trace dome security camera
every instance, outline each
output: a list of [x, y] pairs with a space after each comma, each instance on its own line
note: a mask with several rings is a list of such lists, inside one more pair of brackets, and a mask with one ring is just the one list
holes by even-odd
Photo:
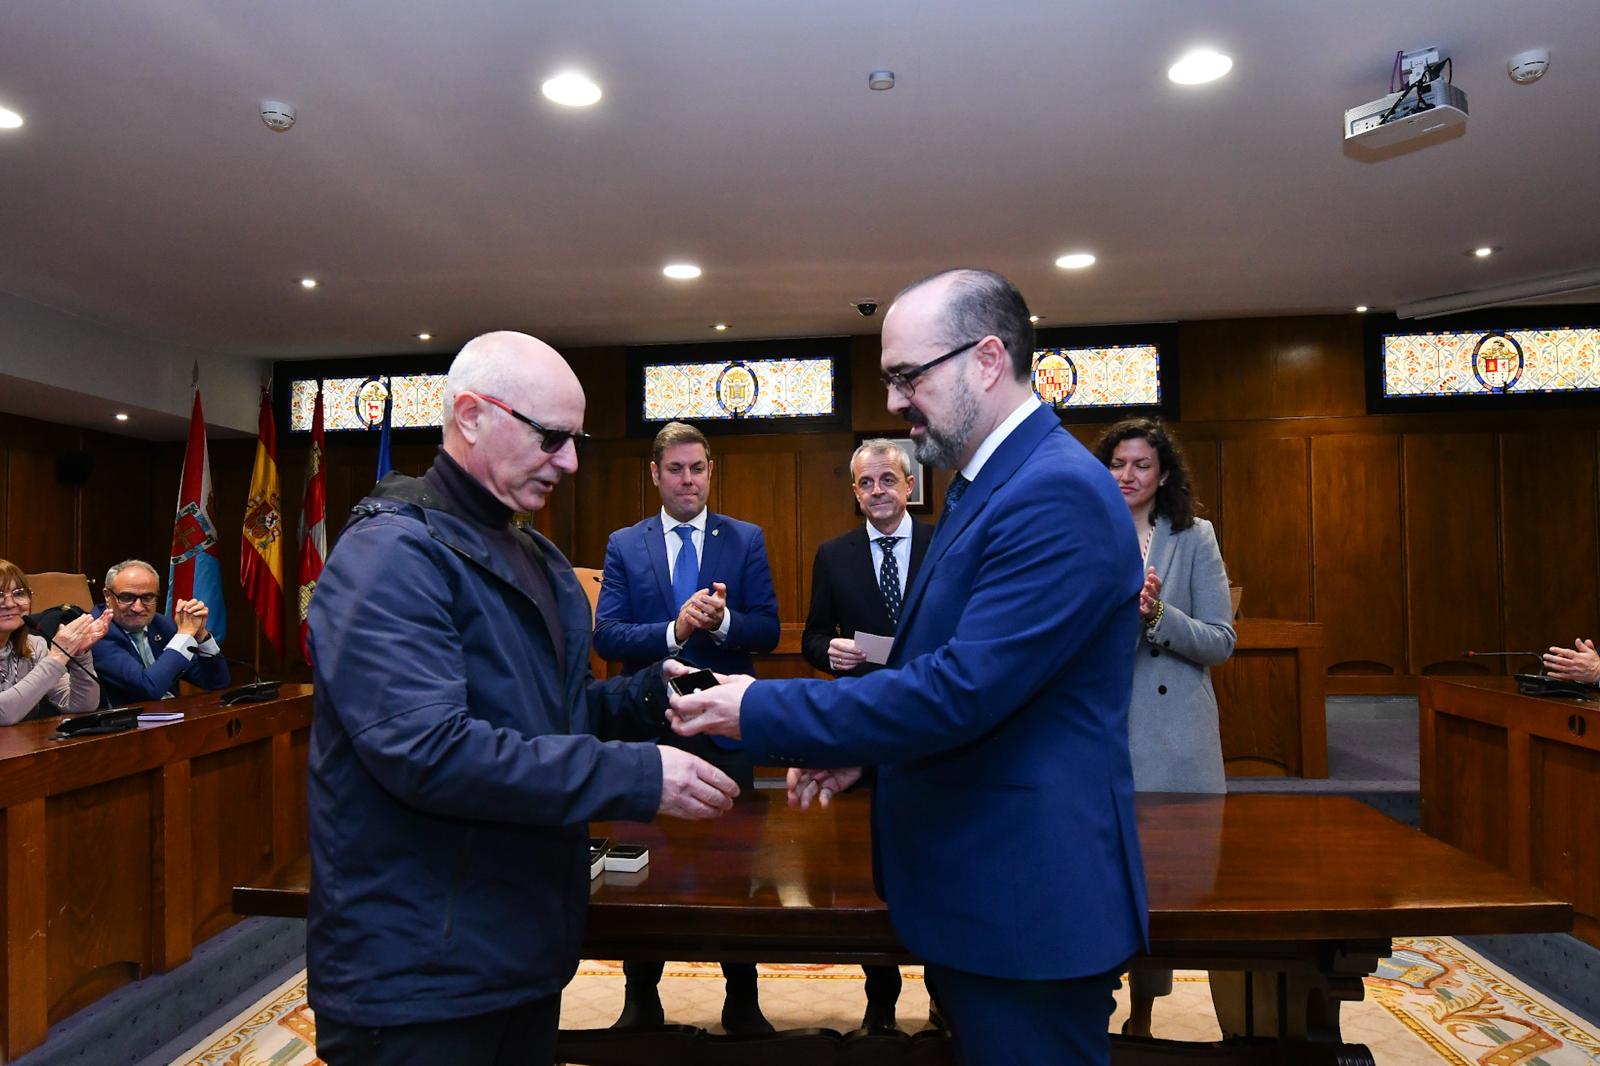
[[859, 314], [864, 317], [870, 317], [875, 314], [879, 306], [878, 301], [871, 299], [866, 299], [852, 302], [852, 305]]

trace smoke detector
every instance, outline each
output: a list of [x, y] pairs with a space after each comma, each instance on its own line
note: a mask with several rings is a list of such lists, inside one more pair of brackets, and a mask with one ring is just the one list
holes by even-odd
[[874, 70], [869, 73], [868, 78], [869, 88], [874, 91], [886, 91], [893, 88], [896, 80], [894, 72], [887, 70]]
[[289, 130], [294, 124], [296, 120], [296, 111], [292, 104], [276, 100], [263, 100], [260, 104], [260, 116], [263, 122], [272, 130], [276, 132], [283, 132]]
[[1519, 84], [1527, 84], [1536, 81], [1546, 73], [1550, 62], [1550, 52], [1546, 49], [1532, 49], [1517, 54], [1510, 58], [1507, 65], [1509, 75], [1513, 81]]

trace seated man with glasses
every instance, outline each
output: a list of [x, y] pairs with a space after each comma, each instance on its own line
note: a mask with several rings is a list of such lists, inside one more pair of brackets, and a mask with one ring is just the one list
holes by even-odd
[[151, 565], [140, 560], [126, 560], [108, 569], [105, 584], [105, 606], [96, 610], [96, 618], [108, 610], [114, 621], [105, 638], [94, 646], [94, 662], [108, 707], [175, 696], [180, 679], [207, 690], [220, 690], [229, 684], [229, 672], [219, 646], [206, 628], [208, 609], [201, 600], [177, 600], [171, 618], [156, 612], [160, 577]]

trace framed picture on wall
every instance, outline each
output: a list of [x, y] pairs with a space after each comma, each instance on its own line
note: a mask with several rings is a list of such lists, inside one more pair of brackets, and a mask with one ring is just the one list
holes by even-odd
[[[908, 500], [907, 509], [914, 513], [931, 513], [931, 504], [929, 500], [929, 487], [926, 480], [926, 472], [922, 463], [915, 457], [913, 441], [908, 437], [888, 437], [880, 433], [856, 433], [856, 446], [868, 440], [877, 439], [886, 439], [902, 451], [910, 465], [912, 474], [915, 480]], [[862, 513], [858, 500], [856, 510], [858, 514]]]

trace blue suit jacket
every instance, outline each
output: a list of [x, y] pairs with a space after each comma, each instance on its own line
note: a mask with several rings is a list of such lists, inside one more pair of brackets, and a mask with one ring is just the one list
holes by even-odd
[[753, 759], [808, 766], [877, 765], [873, 818], [875, 874], [904, 945], [926, 960], [977, 974], [1016, 979], [1061, 979], [1103, 973], [1147, 944], [1147, 907], [1134, 810], [1127, 720], [1142, 568], [1128, 509], [1103, 466], [1061, 428], [1054, 411], [1041, 407], [1007, 437], [936, 533], [906, 598], [889, 668], [858, 679], [762, 681], [748, 689], [742, 704], [742, 738]]
[[[616, 531], [609, 537], [594, 632], [594, 648], [603, 658], [622, 662], [627, 673], [667, 657], [666, 623], [677, 616], [659, 512], [633, 526]], [[702, 588], [719, 581], [726, 584], [730, 626], [726, 640], [720, 644], [709, 634], [698, 630], [682, 648], [681, 657], [695, 664], [725, 673], [754, 673], [751, 652], [766, 653], [776, 647], [780, 631], [779, 615], [762, 532], [758, 526], [709, 512], [698, 574]]]
[[[226, 688], [230, 679], [228, 666], [222, 657], [196, 654], [190, 659], [166, 646], [178, 630], [169, 616], [154, 614], [146, 629], [154, 661], [150, 667], [145, 667], [128, 633], [114, 622], [104, 637], [93, 646], [92, 656], [106, 706], [120, 706], [131, 702], [159, 700], [169, 691], [176, 692], [179, 679], [208, 690]], [[99, 617], [106, 609], [103, 605], [95, 609], [94, 616]]]

